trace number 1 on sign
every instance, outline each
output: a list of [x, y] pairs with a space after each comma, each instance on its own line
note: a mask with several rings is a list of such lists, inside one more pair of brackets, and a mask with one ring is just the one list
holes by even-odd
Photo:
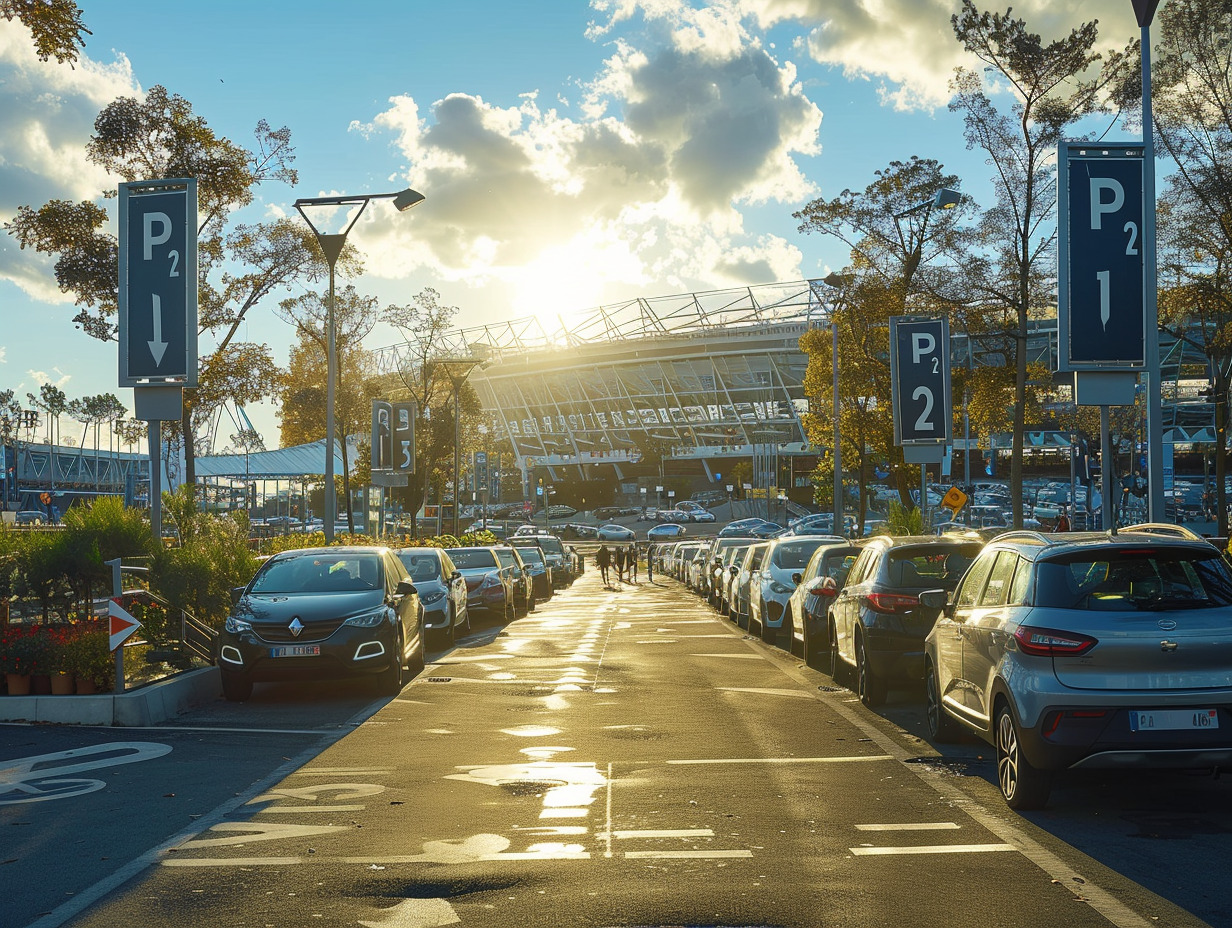
[[1110, 319], [1110, 270], [1098, 271], [1096, 275], [1100, 288], [1100, 310], [1102, 323], [1105, 331]]

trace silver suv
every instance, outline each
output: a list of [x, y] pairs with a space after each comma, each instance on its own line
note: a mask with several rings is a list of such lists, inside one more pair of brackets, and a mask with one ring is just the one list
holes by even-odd
[[1010, 808], [1039, 808], [1048, 800], [1053, 772], [1070, 768], [1125, 768], [1145, 766], [1216, 768], [1232, 764], [1232, 572], [1218, 549], [1179, 526], [1141, 525], [1116, 534], [1013, 532], [996, 537], [971, 565], [949, 601], [937, 590], [920, 597], [944, 610], [924, 643], [928, 726], [934, 741], [947, 742], [965, 727], [996, 747], [999, 787]]

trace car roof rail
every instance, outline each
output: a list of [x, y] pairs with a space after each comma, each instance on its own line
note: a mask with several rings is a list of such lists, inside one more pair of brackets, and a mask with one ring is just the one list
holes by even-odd
[[1061, 540], [1041, 531], [1030, 529], [1019, 529], [997, 535], [994, 541], [1031, 541], [1035, 543], [1047, 545], [1056, 543]]
[[1131, 532], [1149, 534], [1193, 540], [1206, 541], [1203, 537], [1182, 525], [1170, 523], [1148, 522], [1124, 527], [1118, 530], [1122, 532]]

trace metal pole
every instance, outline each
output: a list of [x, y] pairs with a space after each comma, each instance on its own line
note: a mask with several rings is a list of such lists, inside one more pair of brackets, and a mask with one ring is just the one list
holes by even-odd
[[840, 427], [839, 370], [839, 344], [837, 324], [831, 315], [832, 343], [832, 378], [833, 450], [832, 454], [834, 470], [834, 499], [833, 503], [834, 517], [832, 530], [835, 535], [844, 534], [844, 521], [842, 463]]
[[1147, 441], [1148, 483], [1148, 521], [1163, 522], [1165, 517], [1163, 465], [1164, 461], [1162, 407], [1162, 375], [1159, 354], [1159, 334], [1157, 301], [1156, 202], [1155, 164], [1151, 91], [1151, 51], [1150, 28], [1149, 23], [1141, 27], [1143, 155], [1143, 189], [1144, 209], [1143, 230], [1144, 308], [1146, 319], [1146, 347], [1148, 368], [1146, 374], [1148, 432]]
[[[114, 667], [115, 677], [114, 692], [122, 694], [125, 690], [124, 653], [124, 646], [123, 642], [114, 652]], [[121, 570], [122, 559], [117, 558], [105, 561], [105, 565], [111, 567], [112, 575], [113, 596], [118, 597], [122, 595], [123, 589]]]
[[1110, 479], [1110, 473], [1114, 466], [1114, 457], [1111, 451], [1111, 444], [1109, 406], [1100, 406], [1101, 450], [1101, 491], [1102, 495], [1101, 518], [1101, 531], [1115, 531], [1115, 521], [1113, 517], [1113, 508], [1112, 489], [1114, 485]]
[[921, 478], [921, 484], [920, 501], [919, 505], [921, 513], [922, 530], [927, 532], [928, 524], [927, 497], [927, 465], [922, 463], [920, 468]]
[[148, 420], [147, 425], [148, 445], [150, 464], [150, 509], [151, 529], [155, 545], [162, 546], [161, 461], [161, 420]]
[[453, 501], [453, 517], [452, 534], [457, 538], [459, 521], [459, 506], [461, 498], [460, 447], [460, 392], [461, 382], [455, 378], [453, 381], [454, 389], [455, 421], [455, 437], [453, 479], [454, 484]]
[[[1071, 530], [1077, 530], [1076, 520], [1077, 516], [1076, 495], [1077, 472], [1076, 463], [1076, 450], [1074, 433], [1070, 432], [1069, 437], [1070, 491], [1069, 495], [1070, 511], [1070, 524]], [[1088, 513], [1090, 500], [1088, 495]]]
[[[963, 405], [964, 435], [964, 489], [968, 494], [972, 493], [970, 461], [970, 445], [969, 402], [969, 386], [964, 386]], [[971, 507], [966, 507], [964, 514], [966, 525], [971, 525]]]
[[332, 544], [334, 537], [334, 524], [336, 520], [336, 499], [334, 493], [334, 447], [336, 431], [335, 416], [336, 360], [335, 297], [335, 261], [329, 260], [329, 287], [327, 313], [327, 363], [326, 432], [324, 490], [324, 532], [326, 544]]

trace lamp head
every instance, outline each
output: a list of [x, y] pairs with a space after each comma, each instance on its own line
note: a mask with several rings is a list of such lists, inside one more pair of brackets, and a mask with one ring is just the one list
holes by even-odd
[[425, 199], [424, 195], [408, 187], [394, 196], [393, 200], [393, 204], [398, 211], [405, 211], [416, 205]]
[[941, 188], [936, 194], [933, 201], [933, 208], [950, 209], [958, 205], [961, 200], [961, 194], [957, 191], [946, 188]]

